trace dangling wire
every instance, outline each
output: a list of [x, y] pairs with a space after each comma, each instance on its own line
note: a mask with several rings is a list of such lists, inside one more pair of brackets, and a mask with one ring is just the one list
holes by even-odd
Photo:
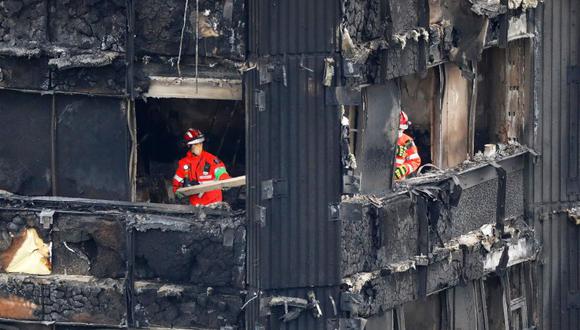
[[195, 50], [195, 78], [196, 94], [198, 94], [198, 74], [199, 54], [199, 0], [196, 0], [196, 29]]
[[184, 11], [183, 22], [180, 39], [179, 50], [177, 64], [177, 68], [179, 77], [183, 77], [182, 76], [180, 68], [180, 64], [182, 52], [183, 43], [184, 35], [185, 30], [187, 21], [188, 5], [189, 0], [186, 0], [185, 5]]

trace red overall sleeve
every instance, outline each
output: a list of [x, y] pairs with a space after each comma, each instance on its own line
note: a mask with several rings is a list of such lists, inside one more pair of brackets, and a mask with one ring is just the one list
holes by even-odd
[[177, 189], [181, 187], [183, 184], [185, 175], [185, 171], [184, 171], [182, 162], [180, 160], [179, 164], [172, 181], [173, 188], [173, 192], [175, 193]]
[[421, 164], [421, 159], [418, 153], [418, 149], [411, 138], [408, 143], [410, 145], [407, 150], [405, 159], [404, 166], [406, 166], [408, 171], [407, 174], [408, 175], [416, 171], [417, 171]]

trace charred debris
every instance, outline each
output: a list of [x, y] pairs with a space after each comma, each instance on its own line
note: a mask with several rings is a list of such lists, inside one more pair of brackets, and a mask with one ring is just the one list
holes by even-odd
[[[535, 78], [532, 56], [538, 43], [538, 1], [416, 1], [374, 0], [322, 1], [314, 7], [309, 1], [211, 0], [83, 0], [5, 0], [0, 2], [0, 117], [6, 128], [0, 131], [0, 188], [7, 192], [0, 195], [0, 320], [11, 328], [140, 327], [199, 329], [529, 329], [540, 323], [535, 260], [541, 248], [530, 219], [530, 172], [537, 155], [529, 146], [535, 134], [533, 95]], [[248, 175], [248, 188], [226, 192], [226, 203], [210, 207], [177, 206], [170, 188], [182, 131], [193, 125], [208, 133], [207, 147], [220, 155], [231, 174]], [[399, 183], [391, 180], [399, 110], [406, 110], [414, 123], [411, 130], [425, 165], [417, 176]], [[291, 160], [304, 156], [306, 164]]]

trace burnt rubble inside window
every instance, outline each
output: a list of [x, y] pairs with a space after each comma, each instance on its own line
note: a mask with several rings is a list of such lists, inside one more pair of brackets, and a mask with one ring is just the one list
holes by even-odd
[[[167, 203], [179, 203], [172, 192], [172, 179], [176, 169], [178, 161], [185, 155], [188, 150], [183, 140], [183, 134], [189, 128], [195, 128], [201, 130], [206, 137], [203, 149], [213, 154], [223, 161], [231, 177], [243, 176], [245, 172], [245, 119], [243, 102], [231, 100], [179, 99], [166, 98], [162, 99], [149, 98], [145, 101], [137, 101], [136, 106], [138, 150], [137, 179], [137, 202]], [[224, 191], [224, 201], [239, 209], [244, 207], [244, 191], [242, 186]]]

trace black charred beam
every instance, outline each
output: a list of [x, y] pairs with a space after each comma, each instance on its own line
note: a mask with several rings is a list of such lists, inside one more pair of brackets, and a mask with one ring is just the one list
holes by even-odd
[[135, 308], [135, 282], [134, 278], [135, 258], [135, 228], [127, 228], [126, 231], [127, 259], [127, 272], [125, 286], [125, 294], [127, 309], [127, 324], [130, 328], [135, 327], [135, 314], [134, 316]]
[[506, 185], [507, 178], [507, 174], [506, 170], [496, 163], [490, 163], [496, 170], [498, 178], [497, 208], [496, 211], [496, 228], [500, 234], [500, 236], [503, 234], [505, 217], [506, 213], [506, 203], [507, 183]]
[[126, 83], [126, 91], [132, 101], [135, 97], [134, 82], [135, 77], [134, 70], [134, 57], [135, 49], [134, 45], [135, 37], [135, 9], [133, 0], [126, 0], [127, 20], [127, 26], [126, 49], [126, 54], [125, 56], [127, 68]]
[[507, 10], [509, 7], [509, 3], [508, 5], [509, 0], [501, 0], [501, 6], [505, 8], [506, 8], [506, 13], [500, 16], [500, 28], [498, 40], [498, 46], [501, 48], [507, 48], [508, 44], [509, 24], [509, 11]]
[[[420, 196], [417, 200], [416, 209], [419, 229], [418, 250], [418, 255], [422, 257], [428, 255], [429, 251], [429, 231], [428, 208], [428, 203], [426, 199]], [[428, 269], [427, 265], [422, 265], [418, 263], [418, 297], [427, 297], [427, 285]]]

